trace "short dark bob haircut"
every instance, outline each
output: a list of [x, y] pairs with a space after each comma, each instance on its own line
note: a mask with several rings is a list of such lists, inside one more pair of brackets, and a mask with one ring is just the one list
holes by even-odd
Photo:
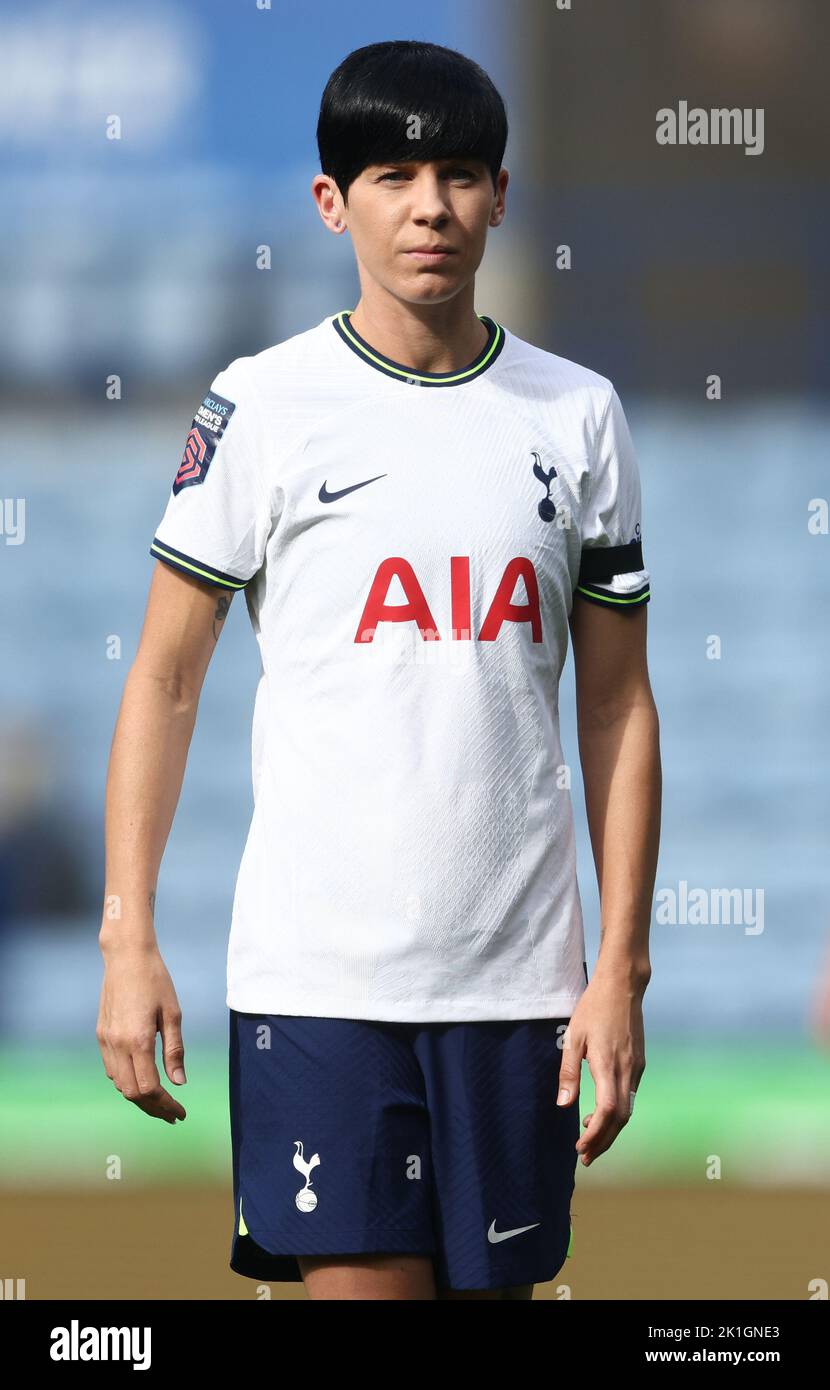
[[[495, 186], [506, 146], [508, 130], [505, 104], [490, 78], [478, 64], [457, 51], [428, 42], [397, 40], [369, 44], [350, 53], [330, 76], [322, 96], [317, 128], [317, 142], [322, 172], [335, 180], [345, 203], [351, 183], [367, 166], [460, 157], [485, 161]], [[418, 128], [411, 118], [418, 117], [420, 125], [417, 139], [410, 133]]]

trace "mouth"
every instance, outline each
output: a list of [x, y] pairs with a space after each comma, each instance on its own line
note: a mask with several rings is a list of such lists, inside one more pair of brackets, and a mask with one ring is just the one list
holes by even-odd
[[433, 248], [427, 247], [413, 249], [404, 253], [411, 259], [426, 264], [438, 264], [447, 259], [455, 253], [452, 248], [438, 246]]

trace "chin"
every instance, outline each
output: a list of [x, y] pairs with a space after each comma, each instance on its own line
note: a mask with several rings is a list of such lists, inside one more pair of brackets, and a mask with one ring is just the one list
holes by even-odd
[[461, 286], [454, 277], [450, 279], [431, 272], [428, 278], [420, 274], [414, 283], [410, 282], [400, 288], [399, 294], [402, 299], [412, 303], [420, 303], [441, 302], [453, 298], [459, 291]]

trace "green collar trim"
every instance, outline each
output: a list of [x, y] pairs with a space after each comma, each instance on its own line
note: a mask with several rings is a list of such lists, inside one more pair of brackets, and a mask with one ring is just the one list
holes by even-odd
[[416, 384], [426, 386], [450, 386], [464, 383], [480, 375], [489, 368], [502, 351], [505, 341], [505, 331], [500, 325], [486, 315], [477, 315], [488, 329], [488, 340], [474, 361], [461, 371], [442, 373], [418, 372], [378, 352], [354, 329], [350, 322], [351, 310], [342, 310], [331, 321], [337, 334], [348, 347], [375, 369], [406, 384]]

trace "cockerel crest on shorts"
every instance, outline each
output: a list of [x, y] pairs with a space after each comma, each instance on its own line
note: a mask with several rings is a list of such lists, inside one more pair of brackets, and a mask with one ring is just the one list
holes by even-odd
[[296, 1149], [293, 1159], [293, 1165], [305, 1178], [305, 1186], [295, 1195], [295, 1203], [299, 1210], [306, 1212], [314, 1211], [317, 1204], [317, 1196], [311, 1189], [310, 1175], [314, 1168], [320, 1164], [320, 1156], [316, 1152], [307, 1162], [304, 1157], [302, 1141], [294, 1141]]

